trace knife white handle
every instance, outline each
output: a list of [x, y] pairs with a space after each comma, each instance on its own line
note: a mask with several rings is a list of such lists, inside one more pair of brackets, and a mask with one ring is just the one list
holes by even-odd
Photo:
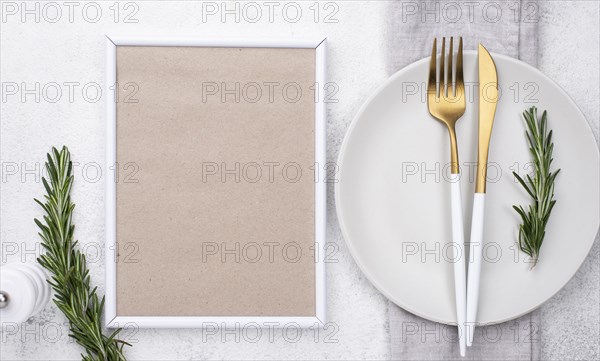
[[457, 314], [457, 323], [459, 339], [460, 352], [461, 356], [465, 356], [466, 347], [466, 267], [464, 238], [464, 228], [460, 182], [460, 174], [450, 174], [451, 186], [452, 227], [454, 273], [456, 306]]
[[478, 306], [479, 290], [480, 278], [483, 255], [483, 239], [485, 200], [485, 193], [475, 193], [473, 207], [471, 232], [470, 243], [470, 255], [468, 273], [467, 298], [467, 313], [466, 320], [468, 329], [467, 346], [471, 346], [473, 342], [474, 332]]

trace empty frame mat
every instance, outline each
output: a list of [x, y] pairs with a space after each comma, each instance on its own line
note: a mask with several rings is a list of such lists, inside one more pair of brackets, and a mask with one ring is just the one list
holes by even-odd
[[261, 318], [323, 321], [324, 273], [319, 250], [323, 248], [325, 213], [322, 165], [324, 157], [324, 125], [322, 105], [315, 90], [323, 87], [321, 42], [291, 45], [220, 45], [196, 43], [157, 43], [127, 41], [109, 38], [108, 79], [116, 84], [115, 101], [109, 101], [108, 161], [114, 170], [114, 181], [107, 181], [107, 249], [109, 257], [107, 261], [107, 321], [134, 320], [141, 326], [156, 327], [200, 326], [199, 321], [222, 316], [230, 320]]

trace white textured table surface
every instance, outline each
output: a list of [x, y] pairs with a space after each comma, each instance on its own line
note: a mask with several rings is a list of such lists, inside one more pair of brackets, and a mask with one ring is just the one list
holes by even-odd
[[[1, 120], [1, 263], [30, 260], [40, 251], [36, 228], [31, 220], [41, 214], [31, 199], [41, 196], [43, 188], [39, 178], [45, 154], [52, 145], [69, 145], [76, 162], [76, 184], [74, 189], [76, 236], [89, 255], [92, 281], [103, 291], [104, 271], [103, 248], [104, 217], [104, 180], [94, 172], [104, 160], [104, 98], [94, 103], [96, 84], [104, 84], [104, 33], [181, 34], [203, 36], [283, 36], [296, 37], [326, 35], [329, 42], [329, 79], [339, 85], [338, 102], [328, 107], [328, 160], [335, 160], [346, 129], [363, 101], [386, 78], [383, 40], [386, 29], [381, 26], [386, 7], [384, 1], [348, 1], [321, 3], [298, 1], [287, 7], [287, 18], [281, 14], [286, 3], [275, 2], [273, 19], [269, 19], [269, 6], [257, 2], [263, 13], [255, 23], [255, 8], [243, 8], [248, 3], [240, 2], [239, 20], [231, 14], [222, 22], [223, 11], [209, 16], [200, 2], [178, 1], [91, 2], [86, 8], [83, 3], [58, 2], [48, 6], [46, 2], [28, 1], [26, 12], [21, 2], [3, 1], [0, 38], [0, 64], [2, 87]], [[124, 337], [135, 345], [126, 352], [131, 360], [232, 359], [389, 359], [389, 331], [386, 300], [363, 276], [349, 255], [338, 228], [331, 187], [328, 194], [328, 241], [338, 245], [337, 262], [328, 264], [328, 307], [330, 320], [336, 327], [321, 331], [306, 330], [297, 342], [292, 342], [279, 331], [269, 334], [265, 331], [256, 343], [247, 340], [256, 336], [234, 331], [208, 335], [200, 330], [163, 330], [151, 329], [125, 332]], [[541, 3], [537, 18], [540, 22], [540, 69], [565, 89], [581, 108], [598, 137], [599, 101], [599, 6], [597, 1], [551, 1]], [[584, 265], [566, 287], [542, 307], [542, 359], [599, 359], [600, 321], [600, 247], [597, 241]], [[4, 326], [1, 333], [0, 356], [2, 360], [59, 360], [79, 358], [81, 349], [68, 338], [64, 317], [53, 305], [25, 324]], [[206, 11], [221, 7], [221, 1], [204, 5]], [[297, 22], [293, 22], [297, 6], [303, 11]], [[57, 83], [63, 94], [55, 103], [57, 87], [52, 83]], [[37, 103], [35, 92], [36, 82], [40, 84]], [[73, 89], [73, 98], [69, 100], [69, 89]]]

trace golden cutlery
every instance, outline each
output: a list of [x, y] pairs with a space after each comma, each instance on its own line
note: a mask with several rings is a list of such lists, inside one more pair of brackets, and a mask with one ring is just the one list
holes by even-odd
[[[454, 267], [455, 292], [460, 352], [461, 356], [465, 356], [466, 346], [466, 335], [465, 331], [466, 313], [466, 279], [462, 206], [460, 186], [460, 175], [457, 140], [455, 128], [455, 124], [464, 113], [466, 108], [466, 103], [464, 94], [462, 36], [459, 40], [458, 51], [456, 58], [456, 70], [453, 69], [453, 40], [451, 36], [449, 47], [447, 71], [445, 65], [445, 38], [442, 38], [442, 43], [439, 72], [437, 70], [437, 39], [434, 39], [429, 71], [427, 103], [430, 114], [446, 126], [450, 137], [450, 155], [451, 162], [450, 166], [452, 225], [453, 256]], [[437, 78], [439, 73], [439, 82]]]
[[498, 98], [498, 80], [496, 66], [491, 56], [485, 47], [479, 43], [478, 55], [479, 89], [479, 130], [476, 184], [473, 207], [470, 243], [470, 253], [467, 296], [467, 324], [469, 328], [467, 343], [468, 347], [472, 345], [478, 305], [480, 276], [482, 260], [485, 198], [488, 154], [492, 130]]

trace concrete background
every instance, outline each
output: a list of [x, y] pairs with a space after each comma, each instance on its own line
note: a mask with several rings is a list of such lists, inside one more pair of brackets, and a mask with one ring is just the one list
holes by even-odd
[[[104, 178], [95, 173], [104, 160], [104, 91], [99, 102], [95, 94], [96, 84], [104, 84], [104, 33], [125, 33], [181, 34], [203, 36], [327, 36], [329, 40], [329, 79], [339, 85], [338, 102], [328, 107], [328, 161], [335, 161], [345, 132], [357, 110], [375, 88], [386, 79], [383, 25], [386, 1], [339, 1], [314, 5], [313, 1], [295, 1], [303, 11], [298, 21], [282, 16], [283, 3], [278, 3], [272, 21], [264, 4], [262, 17], [253, 23], [254, 13], [240, 13], [239, 20], [230, 15], [222, 22], [220, 10], [216, 15], [206, 15], [201, 2], [171, 1], [96, 2], [67, 4], [61, 1], [49, 6], [45, 2], [27, 1], [27, 9], [40, 7], [38, 19], [24, 11], [21, 2], [1, 1], [0, 67], [3, 89], [1, 108], [1, 146], [2, 178], [0, 199], [2, 262], [33, 261], [40, 248], [33, 218], [41, 216], [32, 199], [43, 193], [40, 175], [45, 154], [52, 145], [68, 144], [76, 162], [74, 190], [76, 235], [88, 255], [93, 283], [103, 292], [104, 276], [103, 244], [104, 230]], [[364, 277], [348, 253], [339, 229], [330, 187], [328, 195], [328, 241], [337, 244], [336, 263], [328, 263], [328, 306], [331, 328], [323, 330], [305, 330], [296, 343], [280, 331], [263, 335], [253, 343], [241, 332], [209, 334], [200, 330], [125, 329], [123, 336], [135, 346], [127, 350], [128, 359], [135, 360], [231, 359], [389, 359], [389, 327], [387, 319], [387, 301]], [[566, 90], [584, 112], [598, 140], [599, 112], [599, 5], [597, 1], [542, 1], [538, 12], [540, 52], [539, 68]], [[600, 324], [600, 247], [597, 241], [581, 269], [565, 288], [542, 307], [541, 343], [543, 360], [597, 360], [599, 356]], [[67, 337], [66, 319], [53, 305], [26, 323], [2, 328], [0, 354], [2, 360], [53, 360], [78, 359], [82, 349]], [[22, 83], [30, 90], [40, 83], [39, 101], [25, 92]], [[52, 87], [56, 82], [64, 93], [56, 102]], [[3, 87], [14, 82], [20, 87], [16, 96]], [[64, 83], [73, 83], [73, 99], [69, 99], [69, 86]]]

